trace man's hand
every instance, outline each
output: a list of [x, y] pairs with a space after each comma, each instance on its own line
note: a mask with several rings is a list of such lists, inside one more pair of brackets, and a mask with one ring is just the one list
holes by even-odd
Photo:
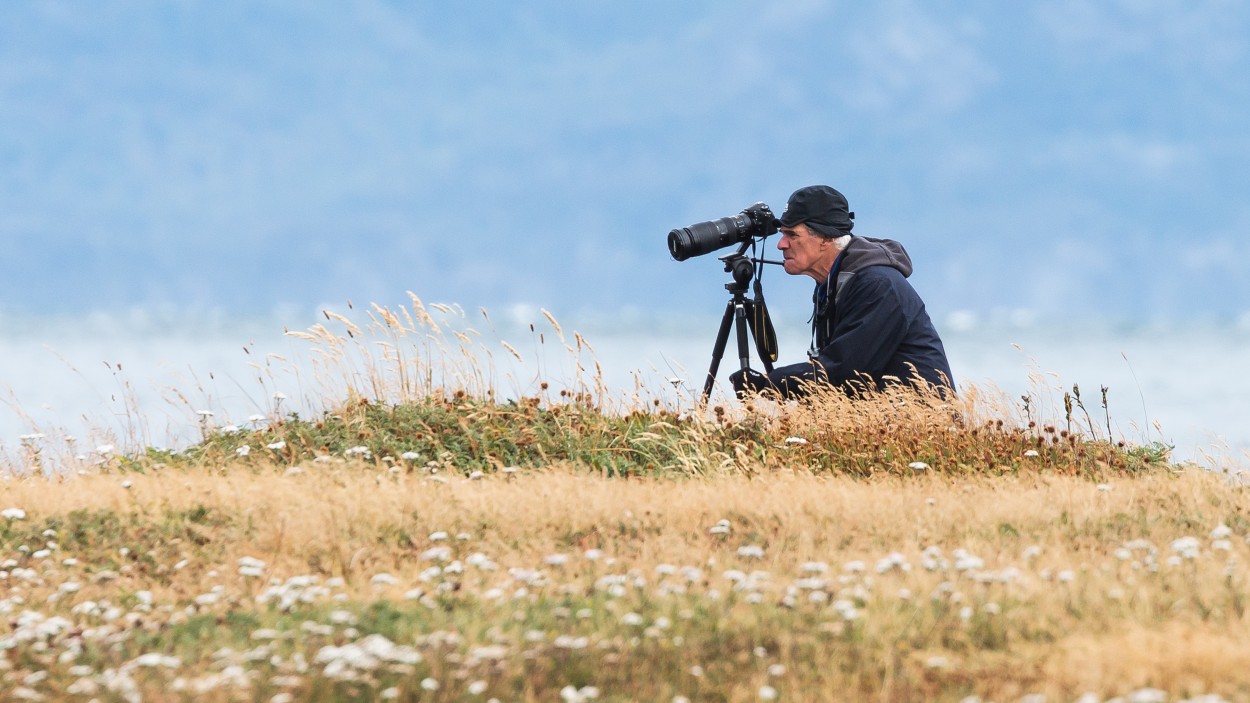
[[751, 368], [737, 371], [730, 375], [729, 379], [734, 387], [735, 393], [740, 400], [744, 399], [749, 396], [774, 387], [769, 377]]

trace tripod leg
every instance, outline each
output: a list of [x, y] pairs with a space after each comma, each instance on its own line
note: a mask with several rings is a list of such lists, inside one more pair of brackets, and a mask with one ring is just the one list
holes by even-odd
[[740, 365], [741, 370], [749, 369], [750, 361], [749, 341], [748, 343], [750, 329], [746, 312], [746, 305], [740, 302], [733, 307], [735, 307], [737, 342]]
[[717, 336], [712, 354], [711, 362], [705, 382], [702, 394], [702, 401], [705, 405], [710, 396], [718, 369], [728, 340], [729, 330], [735, 315], [735, 304], [731, 299], [727, 304]]

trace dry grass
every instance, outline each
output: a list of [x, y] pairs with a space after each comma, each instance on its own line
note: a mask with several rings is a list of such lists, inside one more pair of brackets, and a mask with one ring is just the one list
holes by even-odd
[[[722, 676], [721, 694], [732, 700], [753, 700], [767, 680], [790, 700], [822, 700], [828, 690], [848, 690], [872, 700], [955, 699], [973, 693], [998, 701], [1041, 692], [1061, 701], [1089, 690], [1108, 697], [1152, 686], [1180, 696], [1216, 692], [1236, 701], [1250, 695], [1246, 675], [1250, 644], [1244, 607], [1250, 496], [1205, 471], [1126, 478], [1101, 486], [1083, 478], [1049, 475], [984, 478], [917, 477], [864, 480], [788, 471], [712, 478], [604, 480], [570, 468], [442, 482], [346, 464], [288, 473], [280, 468], [205, 474], [95, 475], [52, 485], [39, 479], [6, 483], [2, 500], [27, 511], [26, 524], [54, 524], [77, 511], [102, 511], [138, 526], [98, 545], [107, 551], [129, 544], [133, 554], [104, 569], [105, 554], [78, 553], [79, 566], [44, 568], [42, 583], [19, 590], [28, 603], [47, 602], [67, 579], [82, 582], [72, 601], [108, 599], [143, 590], [173, 607], [155, 618], [176, 626], [194, 612], [266, 611], [253, 601], [265, 584], [237, 573], [240, 558], [259, 558], [273, 584], [301, 575], [345, 579], [336, 591], [346, 604], [413, 602], [412, 588], [432, 596], [447, 576], [430, 581], [428, 549], [448, 544], [455, 560], [482, 553], [499, 569], [467, 569], [455, 577], [455, 596], [436, 601], [457, 614], [464, 650], [494, 643], [489, 632], [519, 613], [577, 600], [615, 619], [628, 612], [698, 611], [694, 622], [683, 624], [683, 668], [718, 666], [701, 656], [744, 656], [748, 670], [781, 664], [784, 675]], [[626, 647], [609, 658], [650, 682], [631, 691], [607, 675], [600, 690], [624, 698], [680, 695], [686, 675], [664, 682], [670, 669]], [[610, 573], [641, 582], [616, 599], [586, 599]], [[170, 517], [198, 510], [214, 517], [191, 533], [170, 528]], [[538, 700], [551, 681], [545, 677], [512, 690], [522, 700]], [[1185, 559], [1169, 545], [1184, 537], [1198, 537], [1198, 555]], [[824, 578], [828, 601], [808, 602], [812, 584], [794, 586], [811, 577]], [[854, 667], [827, 667], [826, 658], [852, 653], [869, 658]], [[217, 585], [226, 596], [217, 604], [195, 608], [195, 599]], [[739, 626], [746, 639], [716, 644], [716, 629]], [[747, 588], [734, 588], [734, 572], [768, 574]], [[847, 621], [829, 602], [852, 602], [859, 616]], [[683, 566], [702, 572], [690, 583], [670, 574]], [[1227, 544], [1214, 546], [1211, 531], [1229, 525]], [[543, 627], [547, 640], [574, 624], [556, 622]], [[528, 586], [509, 569], [545, 574]], [[926, 568], [926, 547], [949, 563]], [[958, 567], [958, 549], [983, 561]], [[96, 583], [99, 571], [119, 571], [114, 579]], [[729, 520], [726, 535], [710, 531], [721, 520]], [[616, 625], [598, 625], [611, 642]], [[519, 670], [525, 647], [513, 650]], [[1128, 543], [1131, 557], [1115, 556]]]

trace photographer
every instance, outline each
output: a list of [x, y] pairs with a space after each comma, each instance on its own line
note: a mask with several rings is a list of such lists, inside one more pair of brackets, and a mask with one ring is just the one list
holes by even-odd
[[777, 247], [784, 255], [784, 269], [791, 275], [807, 275], [816, 280], [812, 326], [813, 341], [808, 361], [777, 368], [766, 375], [751, 369], [737, 371], [729, 377], [740, 399], [754, 392], [772, 391], [787, 399], [805, 394], [805, 384], [820, 382], [831, 384], [851, 395], [862, 389], [882, 389], [889, 383], [907, 382], [919, 388], [931, 388], [946, 396], [953, 388], [953, 380], [941, 339], [926, 312], [924, 303], [906, 279], [913, 270], [910, 258], [899, 242], [851, 235], [854, 217], [843, 194], [828, 186], [808, 186], [793, 193], [779, 221], [782, 235]]

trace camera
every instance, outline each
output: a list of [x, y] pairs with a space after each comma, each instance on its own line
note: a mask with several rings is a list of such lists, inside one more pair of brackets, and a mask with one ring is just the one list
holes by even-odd
[[668, 247], [673, 258], [679, 261], [709, 253], [727, 246], [744, 242], [756, 237], [765, 237], [778, 231], [778, 221], [765, 203], [759, 202], [744, 209], [739, 214], [694, 224], [684, 228], [674, 229], [668, 234]]

